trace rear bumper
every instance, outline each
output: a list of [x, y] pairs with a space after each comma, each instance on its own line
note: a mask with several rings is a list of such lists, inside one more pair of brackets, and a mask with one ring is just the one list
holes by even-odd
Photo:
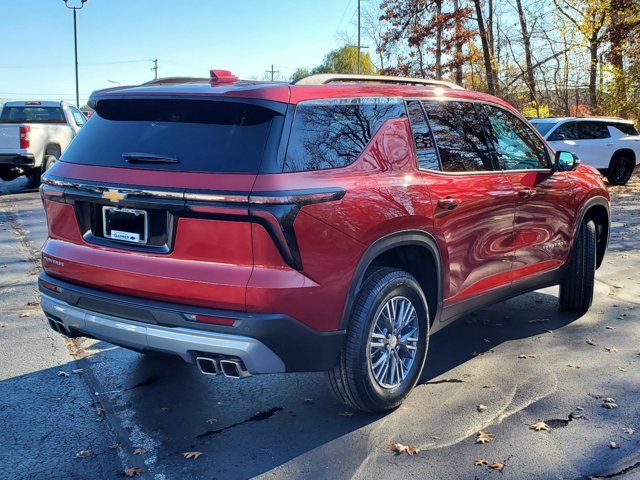
[[[332, 368], [336, 363], [344, 336], [344, 331], [318, 332], [285, 315], [275, 314], [252, 314], [244, 312], [214, 310], [115, 294], [71, 284], [41, 272], [39, 279], [39, 288], [42, 294], [41, 305], [52, 328], [70, 337], [85, 336], [140, 351], [153, 350], [178, 355], [191, 364], [199, 354], [239, 357], [251, 374], [303, 371], [320, 371]], [[227, 326], [199, 323], [189, 319], [189, 315], [203, 315], [233, 319], [233, 326]], [[61, 291], [51, 290], [52, 284]]]
[[3, 152], [0, 156], [0, 166], [10, 166], [26, 168], [31, 168], [35, 166], [35, 157], [31, 154], [23, 155], [25, 154], [4, 154]]

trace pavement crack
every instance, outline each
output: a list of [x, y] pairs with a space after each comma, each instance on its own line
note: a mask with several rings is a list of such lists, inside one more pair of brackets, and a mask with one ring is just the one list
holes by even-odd
[[198, 435], [197, 438], [202, 439], [217, 435], [227, 431], [231, 429], [244, 424], [266, 420], [270, 418], [277, 413], [283, 410], [283, 407], [276, 406], [270, 409], [260, 412], [259, 412], [247, 419], [218, 429], [208, 431]]

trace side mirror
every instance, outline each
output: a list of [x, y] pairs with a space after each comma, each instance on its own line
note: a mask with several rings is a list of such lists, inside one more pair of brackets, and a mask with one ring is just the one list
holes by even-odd
[[580, 163], [579, 158], [574, 154], [570, 152], [564, 151], [558, 151], [555, 156], [554, 165], [554, 170], [561, 172], [575, 170]]

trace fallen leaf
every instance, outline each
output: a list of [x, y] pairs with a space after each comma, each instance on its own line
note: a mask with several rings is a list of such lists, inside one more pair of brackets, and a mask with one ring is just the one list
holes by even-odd
[[91, 456], [92, 454], [93, 453], [89, 450], [82, 450], [78, 452], [77, 452], [75, 456], [77, 458], [86, 458]]
[[310, 398], [306, 398], [302, 401], [306, 404], [311, 405], [309, 404], [314, 404], [314, 400]]
[[218, 420], [214, 418], [210, 418], [206, 420], [206, 423], [209, 424], [213, 424], [218, 422]]
[[627, 372], [627, 369], [626, 369], [622, 367], [619, 366], [617, 367], [619, 371], [623, 372]]
[[536, 355], [532, 354], [521, 354], [517, 356], [519, 359], [536, 358]]
[[580, 367], [581, 369], [580, 365], [577, 365], [567, 364], [567, 367], [579, 369]]
[[97, 415], [103, 415], [107, 413], [108, 411], [106, 409], [102, 408], [97, 408], [96, 411]]
[[8, 324], [2, 323], [0, 323], [0, 328], [4, 328], [8, 326]]
[[81, 368], [77, 368], [79, 369], [74, 369], [73, 368], [72, 373], [77, 374], [81, 373], [85, 370]]
[[489, 408], [486, 405], [480, 404], [476, 406], [477, 410], [477, 411], [481, 413], [487, 410]]
[[340, 416], [347, 417], [351, 417], [353, 416], [353, 412], [346, 411], [338, 414]]
[[201, 453], [203, 452], [195, 451], [186, 451], [182, 453], [183, 457], [187, 459], [192, 459], [190, 458], [196, 459], [203, 454]]
[[502, 472], [506, 466], [506, 463], [502, 462], [495, 462], [488, 466], [490, 468], [499, 472]]
[[611, 330], [615, 328], [611, 326], [605, 326], [606, 329]]
[[593, 340], [589, 339], [588, 340], [587, 338], [586, 343], [592, 346], [596, 346], [596, 344]]
[[605, 347], [604, 350], [608, 352], [613, 353], [618, 352], [618, 349], [615, 347]]
[[623, 433], [631, 435], [635, 433], [635, 430], [632, 428], [625, 428], [624, 430], [623, 428]]
[[69, 377], [69, 374], [66, 372], [61, 370], [57, 372], [57, 376], [64, 377]]
[[387, 446], [388, 450], [389, 449], [398, 455], [403, 454], [401, 453], [406, 453], [411, 456], [419, 452], [420, 450], [419, 448], [401, 444], [402, 443], [394, 443]]
[[492, 434], [484, 431], [478, 431], [476, 439], [476, 443], [483, 444], [487, 443], [491, 441], [496, 437]]
[[491, 343], [491, 340], [489, 339], [485, 339], [487, 338], [483, 339], [484, 343]]
[[26, 303], [26, 306], [39, 306], [40, 304], [40, 302], [36, 300], [37, 301], [31, 301]]
[[167, 407], [161, 407], [161, 411], [165, 412], [171, 410]]
[[138, 447], [139, 448], [134, 448], [132, 452], [133, 455], [142, 455], [146, 453], [146, 449]]
[[30, 312], [23, 312], [19, 314], [19, 318], [25, 318], [30, 316]]
[[613, 409], [618, 408], [618, 406], [613, 398], [605, 398], [603, 401], [602, 407], [606, 408], [607, 409]]
[[486, 385], [485, 385], [481, 388], [494, 388], [497, 386], [494, 384], [488, 384]]
[[531, 427], [528, 428], [538, 431], [544, 430], [546, 431], [550, 431], [550, 427], [544, 422], [543, 421], [539, 421], [529, 426]]
[[477, 466], [483, 466], [488, 465], [488, 461], [485, 459], [478, 459], [474, 460], [474, 465]]
[[124, 472], [127, 477], [134, 477], [138, 476], [143, 473], [144, 473], [144, 469], [140, 467], [128, 467], [124, 469]]
[[611, 441], [609, 444], [609, 447], [613, 449], [617, 449], [620, 448], [618, 444], [615, 442]]

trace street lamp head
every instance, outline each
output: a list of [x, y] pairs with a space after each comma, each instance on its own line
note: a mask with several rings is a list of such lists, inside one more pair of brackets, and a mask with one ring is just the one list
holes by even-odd
[[[77, 10], [82, 9], [84, 5], [88, 0], [80, 0], [80, 5], [78, 6], [70, 6], [69, 4], [69, 0], [63, 0], [64, 3], [66, 7], [70, 9]], [[74, 3], [77, 5], [77, 1], [75, 2], [71, 2]]]

